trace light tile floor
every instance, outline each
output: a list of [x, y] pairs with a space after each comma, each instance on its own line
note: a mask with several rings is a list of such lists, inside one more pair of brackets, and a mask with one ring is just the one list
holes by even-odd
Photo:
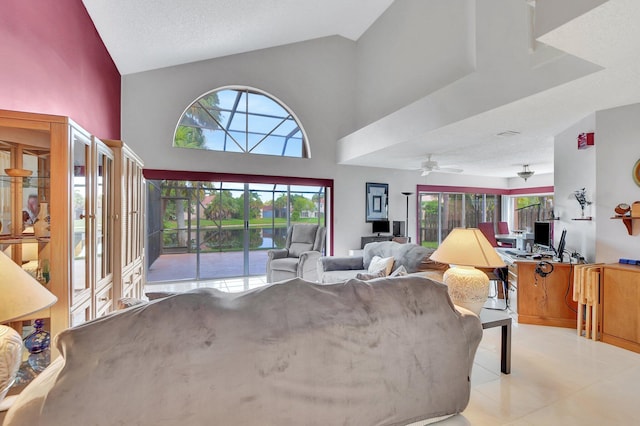
[[[511, 313], [514, 318], [512, 333], [512, 362], [510, 375], [500, 374], [500, 328], [486, 329], [476, 355], [472, 376], [472, 387], [470, 403], [462, 414], [453, 417], [436, 424], [446, 426], [457, 426], [512, 425], [516, 426], [549, 425], [571, 426], [640, 425], [640, 355], [605, 343], [592, 341], [578, 336], [575, 330], [562, 328], [517, 324], [517, 314]], [[261, 286], [266, 284], [264, 277], [251, 277], [200, 283], [158, 284], [147, 286], [148, 291], [183, 291], [200, 287], [215, 287], [225, 291], [240, 291]]]
[[233, 292], [240, 292], [267, 285], [266, 276], [254, 276], [250, 277], [244, 277], [220, 279], [208, 281], [191, 281], [171, 282], [152, 284], [147, 284], [144, 291], [163, 292], [183, 292], [198, 288], [215, 288], [222, 291]]

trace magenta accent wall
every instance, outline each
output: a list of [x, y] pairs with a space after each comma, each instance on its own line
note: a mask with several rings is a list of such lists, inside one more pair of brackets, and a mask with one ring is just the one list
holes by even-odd
[[121, 76], [96, 30], [81, 0], [1, 0], [0, 5], [0, 109], [42, 113], [68, 116], [90, 132], [101, 138], [120, 139]]

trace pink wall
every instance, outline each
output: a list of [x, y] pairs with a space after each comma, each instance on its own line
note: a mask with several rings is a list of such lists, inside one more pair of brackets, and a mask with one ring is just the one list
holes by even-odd
[[3, 0], [0, 4], [0, 109], [34, 112], [68, 116], [90, 132], [101, 138], [120, 139], [121, 76], [100, 38], [81, 0]]

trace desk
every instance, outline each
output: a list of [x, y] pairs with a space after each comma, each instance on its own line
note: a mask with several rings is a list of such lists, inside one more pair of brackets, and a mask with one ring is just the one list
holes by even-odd
[[572, 328], [577, 328], [577, 303], [572, 300], [573, 290], [573, 266], [567, 263], [550, 262], [554, 268], [552, 272], [545, 277], [542, 277], [534, 271], [540, 261], [522, 260], [515, 261], [517, 268], [517, 286], [518, 322], [524, 324], [532, 324]]
[[511, 362], [511, 333], [512, 319], [506, 312], [487, 309], [483, 308], [480, 313], [480, 317], [482, 324], [482, 328], [485, 329], [501, 326], [501, 372], [505, 374], [510, 374]]

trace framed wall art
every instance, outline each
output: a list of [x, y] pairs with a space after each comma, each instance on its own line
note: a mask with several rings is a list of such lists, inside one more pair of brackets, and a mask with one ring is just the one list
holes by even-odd
[[372, 183], [366, 182], [366, 222], [371, 222], [383, 220], [388, 220], [388, 184], [376, 183]]

